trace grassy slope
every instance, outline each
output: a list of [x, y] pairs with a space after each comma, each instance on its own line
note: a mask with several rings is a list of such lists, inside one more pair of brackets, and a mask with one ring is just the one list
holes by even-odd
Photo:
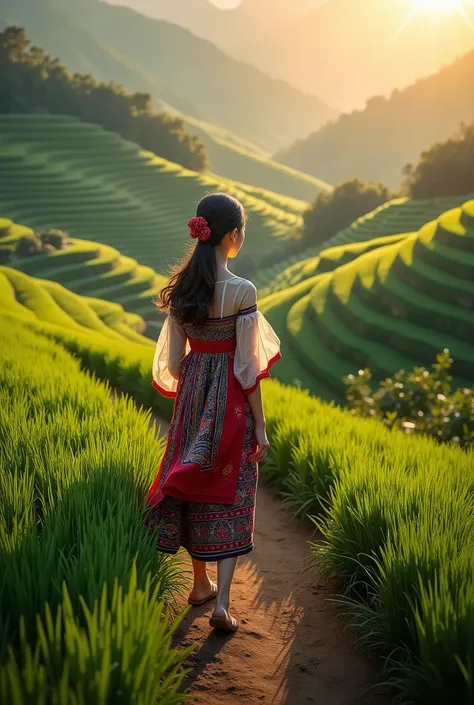
[[333, 255], [337, 258], [344, 249], [339, 251], [339, 246], [356, 246], [377, 238], [415, 231], [428, 221], [437, 217], [447, 210], [463, 204], [466, 200], [465, 196], [451, 197], [416, 201], [403, 198], [394, 199], [358, 219], [348, 227], [340, 231], [320, 245], [304, 250], [277, 264], [261, 270], [256, 279], [257, 286], [261, 289], [264, 296], [288, 286], [287, 282], [296, 283], [313, 272], [316, 259], [324, 249], [327, 256], [329, 248], [335, 248]]
[[135, 328], [140, 327], [142, 320], [138, 315], [126, 313], [120, 305], [97, 299], [79, 296], [56, 282], [35, 278], [9, 267], [0, 267], [0, 307], [3, 312], [11, 312], [23, 318], [32, 319], [53, 323], [64, 328], [84, 332], [93, 331], [116, 341], [130, 341], [143, 345], [152, 346], [153, 342], [136, 332]]
[[239, 198], [250, 213], [249, 237], [246, 246], [246, 257], [254, 263], [270, 251], [281, 249], [287, 239], [297, 236], [302, 224], [302, 203], [280, 195], [257, 190], [257, 195], [252, 195], [252, 188], [244, 190], [232, 182], [209, 175], [200, 175], [141, 150], [137, 146], [97, 127], [67, 117], [37, 116], [0, 116], [0, 212], [7, 217], [27, 223], [34, 228], [57, 227], [67, 230], [72, 235], [107, 244], [159, 272], [167, 271], [169, 263], [182, 254], [188, 242], [186, 225], [194, 210], [196, 202], [209, 191], [224, 190]]
[[281, 335], [287, 349], [285, 365], [275, 372], [285, 380], [295, 361], [306, 368], [310, 382], [307, 388], [319, 394], [321, 382], [332, 391], [324, 397], [341, 401], [344, 391], [343, 376], [367, 365], [373, 369], [376, 378], [382, 378], [401, 368], [410, 368], [417, 364], [430, 364], [438, 351], [448, 346], [455, 360], [454, 371], [459, 382], [473, 383], [474, 347], [472, 343], [472, 327], [474, 323], [474, 288], [472, 281], [474, 266], [474, 202], [470, 201], [461, 208], [448, 211], [416, 233], [410, 234], [356, 257], [350, 262], [325, 273], [316, 273], [292, 287], [269, 296], [261, 302], [261, 307]]

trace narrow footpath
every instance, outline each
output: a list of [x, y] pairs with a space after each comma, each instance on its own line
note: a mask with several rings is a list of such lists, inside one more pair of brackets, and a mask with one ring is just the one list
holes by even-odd
[[[315, 538], [309, 523], [292, 517], [281, 505], [275, 493], [259, 481], [254, 552], [239, 559], [231, 594], [232, 612], [241, 624], [236, 634], [227, 635], [210, 630], [208, 622], [213, 602], [191, 609], [176, 635], [176, 647], [195, 644], [195, 651], [187, 663], [192, 669], [184, 685], [184, 691], [192, 696], [191, 702], [213, 705], [260, 704], [273, 705], [390, 705], [391, 700], [375, 686], [379, 675], [380, 664], [372, 663], [354, 647], [355, 635], [345, 629], [345, 621], [330, 603], [335, 588], [321, 580], [316, 569], [310, 566], [310, 553], [308, 541]], [[183, 550], [183, 567], [190, 572], [192, 564]], [[209, 574], [216, 581], [216, 564], [209, 564]], [[162, 423], [162, 430], [167, 431], [167, 425]]]

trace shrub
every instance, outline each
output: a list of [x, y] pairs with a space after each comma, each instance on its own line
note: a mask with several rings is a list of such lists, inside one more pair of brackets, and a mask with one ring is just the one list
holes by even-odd
[[25, 235], [18, 239], [15, 250], [15, 255], [20, 258], [25, 257], [34, 256], [32, 255], [42, 254], [43, 250], [43, 244], [40, 238], [36, 235]]
[[414, 167], [409, 164], [405, 167], [404, 172], [406, 176], [404, 187], [412, 198], [421, 199], [469, 194], [474, 191], [474, 122], [468, 126], [463, 125], [458, 134], [444, 142], [435, 144], [428, 150], [422, 153], [418, 164]]
[[320, 193], [304, 217], [304, 231], [302, 241], [302, 246], [307, 247], [322, 243], [339, 231], [347, 227], [357, 219], [393, 198], [393, 195], [387, 187], [380, 183], [363, 182], [358, 179], [354, 179], [336, 186], [332, 192]]
[[61, 230], [55, 229], [50, 229], [38, 232], [36, 235], [41, 241], [44, 245], [48, 245], [52, 246], [56, 250], [65, 249], [69, 242], [69, 237], [67, 233]]
[[402, 370], [382, 382], [377, 390], [373, 392], [371, 388], [371, 372], [367, 369], [361, 370], [358, 375], [350, 375], [344, 380], [347, 386], [346, 396], [351, 412], [360, 416], [378, 419], [390, 428], [397, 426], [407, 433], [430, 435], [440, 442], [453, 442], [465, 447], [474, 444], [474, 389], [465, 388], [452, 391], [450, 371], [453, 361], [447, 349], [437, 356], [437, 360], [430, 371], [422, 366], [411, 371]]
[[13, 248], [11, 247], [0, 247], [0, 265], [4, 265], [9, 263], [11, 261], [13, 252]]

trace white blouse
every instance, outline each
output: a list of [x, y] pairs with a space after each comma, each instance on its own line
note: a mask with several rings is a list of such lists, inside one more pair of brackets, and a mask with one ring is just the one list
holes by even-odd
[[[236, 335], [237, 341], [234, 359], [234, 374], [244, 390], [249, 393], [255, 390], [261, 379], [269, 376], [269, 368], [280, 358], [280, 341], [263, 314], [257, 310], [252, 312], [239, 314], [236, 320]], [[165, 320], [157, 342], [153, 363], [152, 371], [155, 387], [166, 396], [175, 397], [180, 371], [184, 359], [190, 351], [190, 347], [185, 330], [173, 316], [169, 315]], [[256, 303], [256, 289], [250, 282], [238, 277], [216, 283], [224, 285], [223, 290], [217, 285], [214, 309], [218, 309], [221, 318], [252, 308]]]

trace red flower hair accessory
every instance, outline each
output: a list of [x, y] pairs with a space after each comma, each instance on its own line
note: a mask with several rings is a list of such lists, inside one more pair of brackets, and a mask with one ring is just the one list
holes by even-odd
[[194, 217], [189, 221], [188, 225], [190, 229], [190, 234], [191, 238], [195, 239], [199, 239], [201, 241], [207, 241], [211, 235], [211, 231], [205, 218], [201, 217]]

